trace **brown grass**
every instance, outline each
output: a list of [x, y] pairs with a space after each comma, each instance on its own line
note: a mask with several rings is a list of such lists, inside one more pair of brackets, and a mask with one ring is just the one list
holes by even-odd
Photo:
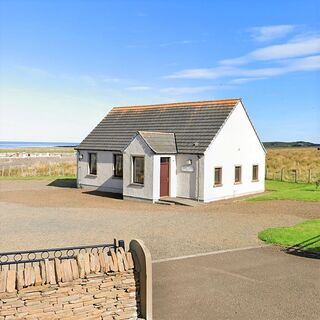
[[28, 165], [8, 167], [3, 167], [0, 172], [0, 176], [5, 177], [21, 177], [44, 176], [76, 176], [76, 161], [66, 161], [68, 162], [54, 163], [37, 163], [27, 166]]
[[320, 150], [313, 147], [307, 148], [267, 148], [266, 167], [267, 179], [277, 180], [281, 180], [281, 176], [283, 181], [295, 181], [295, 172], [292, 170], [296, 170], [296, 178], [297, 182], [314, 182], [320, 180]]
[[[268, 148], [267, 151], [266, 163], [267, 179], [277, 180], [281, 180], [281, 175], [283, 181], [295, 181], [295, 173], [291, 170], [297, 170], [297, 182], [314, 182], [320, 180], [320, 151], [315, 148]], [[63, 162], [37, 163], [28, 165], [7, 167], [3, 167], [0, 171], [0, 176], [24, 177], [39, 176], [75, 176], [76, 172], [76, 160], [67, 160]], [[57, 150], [67, 152], [74, 152], [73, 148], [44, 148], [33, 149], [33, 152], [57, 152]], [[29, 153], [31, 148], [27, 148]], [[18, 152], [23, 152], [21, 148]]]

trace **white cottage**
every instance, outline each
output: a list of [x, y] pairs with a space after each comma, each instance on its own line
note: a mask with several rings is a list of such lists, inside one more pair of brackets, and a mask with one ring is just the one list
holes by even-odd
[[126, 198], [156, 201], [164, 197], [181, 197], [207, 202], [257, 193], [264, 191], [265, 166], [265, 150], [240, 99], [221, 100], [124, 107], [114, 107], [83, 141], [77, 148], [77, 183], [79, 187], [92, 187], [100, 191], [120, 193]]

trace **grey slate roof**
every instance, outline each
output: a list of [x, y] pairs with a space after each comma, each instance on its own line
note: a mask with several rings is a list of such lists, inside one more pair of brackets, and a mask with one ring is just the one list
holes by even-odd
[[175, 135], [177, 153], [203, 154], [234, 108], [241, 99], [229, 99], [227, 100], [220, 100], [193, 102], [178, 103], [155, 105], [120, 107], [114, 107], [106, 116], [81, 143], [76, 149], [90, 149], [99, 150], [122, 151], [126, 147], [133, 137], [139, 131], [145, 131], [174, 133]]
[[154, 153], [165, 154], [173, 154], [177, 153], [175, 138], [175, 134], [173, 133], [156, 132], [148, 131], [140, 131], [138, 132]]

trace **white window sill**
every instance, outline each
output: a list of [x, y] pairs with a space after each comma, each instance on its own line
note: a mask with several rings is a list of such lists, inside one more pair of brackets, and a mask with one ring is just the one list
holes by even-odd
[[222, 184], [217, 184], [212, 187], [216, 188], [221, 187], [224, 185]]

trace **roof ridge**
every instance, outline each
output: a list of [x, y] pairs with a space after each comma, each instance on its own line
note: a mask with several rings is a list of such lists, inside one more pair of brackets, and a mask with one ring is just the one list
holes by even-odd
[[150, 133], [165, 134], [174, 134], [174, 132], [168, 132], [154, 131], [140, 130], [138, 130], [138, 133]]
[[117, 106], [113, 107], [111, 111], [115, 110], [118, 111], [124, 111], [128, 109], [137, 109], [144, 108], [142, 109], [148, 108], [167, 107], [171, 107], [196, 106], [200, 106], [214, 104], [223, 105], [235, 103], [241, 101], [241, 98], [235, 98], [233, 99], [229, 99], [211, 100], [195, 101], [185, 102], [165, 103], [161, 104], [141, 105], [121, 106]]

